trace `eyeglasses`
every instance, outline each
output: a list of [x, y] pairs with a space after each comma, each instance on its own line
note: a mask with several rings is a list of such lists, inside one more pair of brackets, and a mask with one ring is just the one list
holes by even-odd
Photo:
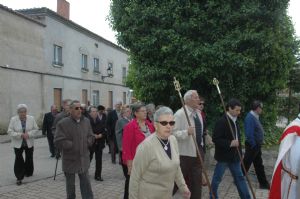
[[169, 121], [171, 122], [165, 121], [156, 121], [159, 123], [163, 126], [167, 126], [168, 123], [170, 126], [174, 126], [175, 125], [175, 121]]
[[77, 110], [81, 110], [83, 108], [79, 107], [76, 107], [73, 109]]

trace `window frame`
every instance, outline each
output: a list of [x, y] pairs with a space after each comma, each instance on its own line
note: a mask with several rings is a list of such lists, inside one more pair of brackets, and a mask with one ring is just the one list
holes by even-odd
[[60, 66], [60, 67], [64, 65], [63, 62], [63, 54], [62, 56], [63, 47], [56, 44], [54, 44], [53, 47], [53, 60], [52, 64], [55, 66]]
[[[100, 94], [99, 90], [94, 90], [93, 89], [92, 94], [93, 105], [96, 106], [100, 105]], [[95, 103], [96, 102], [98, 103]]]
[[83, 53], [81, 53], [81, 70], [85, 72], [89, 71], [88, 66], [88, 55]]
[[[94, 56], [93, 63], [93, 71], [94, 73], [98, 73], [99, 75], [100, 71], [100, 59], [95, 57]], [[97, 62], [97, 66], [96, 64]]]

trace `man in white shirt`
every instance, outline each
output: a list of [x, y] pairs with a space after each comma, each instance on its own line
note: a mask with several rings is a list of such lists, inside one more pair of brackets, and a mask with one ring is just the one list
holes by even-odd
[[[242, 155], [240, 139], [240, 131], [239, 127], [237, 123], [237, 119], [241, 111], [241, 104], [238, 100], [233, 98], [228, 101], [226, 108], [226, 112], [216, 123], [213, 132], [213, 141], [215, 145], [215, 154], [214, 156], [217, 162], [214, 172], [211, 184], [212, 190], [216, 199], [218, 199], [218, 187], [221, 182], [226, 169], [229, 168], [232, 175], [240, 197], [242, 199], [251, 199], [246, 181], [241, 169], [240, 162], [241, 161], [238, 154], [238, 149]], [[212, 198], [212, 196], [209, 197]]]

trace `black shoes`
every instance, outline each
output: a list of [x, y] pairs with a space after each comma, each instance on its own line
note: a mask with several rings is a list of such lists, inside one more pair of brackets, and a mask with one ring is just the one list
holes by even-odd
[[269, 183], [265, 183], [267, 184], [260, 184], [259, 188], [262, 189], [268, 189], [269, 191], [270, 187]]
[[54, 158], [55, 156], [55, 154], [53, 154], [49, 157]]
[[103, 181], [103, 178], [101, 177], [95, 177], [95, 180], [98, 181]]
[[23, 183], [22, 182], [21, 180], [17, 180], [16, 184], [19, 186]]

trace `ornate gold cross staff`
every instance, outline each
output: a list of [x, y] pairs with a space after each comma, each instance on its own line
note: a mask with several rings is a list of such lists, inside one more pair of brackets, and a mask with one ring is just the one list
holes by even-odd
[[[208, 187], [213, 199], [215, 199], [214, 193], [212, 191], [210, 181], [209, 181], [207, 172], [204, 166], [204, 162], [200, 153], [196, 139], [194, 134], [192, 134], [193, 142], [194, 142], [197, 154], [198, 157], [200, 162], [200, 167], [204, 168], [202, 169], [202, 173], [203, 171], [207, 184], [208, 182]], [[181, 89], [179, 81], [174, 77], [174, 82], [175, 90], [177, 90], [180, 98], [185, 115], [189, 126], [191, 126], [191, 123], [187, 113], [187, 111], [180, 91]]]
[[[242, 156], [238, 148], [239, 147], [236, 147], [239, 157], [242, 167], [242, 168], [244, 172], [250, 188], [251, 192], [253, 196], [253, 199], [256, 199], [255, 193], [252, 187], [251, 182], [248, 176], [246, 171], [245, 166], [242, 160]], [[215, 78], [213, 78], [213, 83], [216, 87], [221, 100], [222, 105], [225, 113], [226, 113], [226, 109], [223, 98], [221, 94], [221, 92], [219, 86], [219, 81]], [[228, 114], [225, 114], [233, 139], [235, 139], [235, 138], [232, 126], [227, 115]]]

